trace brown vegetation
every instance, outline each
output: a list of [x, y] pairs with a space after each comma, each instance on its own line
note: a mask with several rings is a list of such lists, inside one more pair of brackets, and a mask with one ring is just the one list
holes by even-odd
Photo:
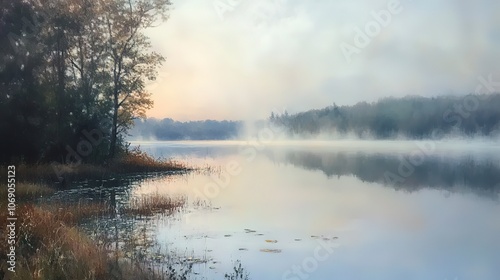
[[[87, 218], [98, 218], [111, 213], [115, 210], [106, 203], [92, 203], [82, 202], [74, 204], [51, 204], [35, 206], [30, 203], [23, 203], [17, 210], [18, 219], [16, 223], [17, 229], [16, 255], [17, 259], [16, 272], [8, 275], [13, 279], [165, 279], [158, 273], [151, 275], [152, 271], [144, 270], [140, 264], [114, 259], [112, 255], [116, 256], [117, 252], [110, 253], [105, 243], [98, 245], [77, 228], [77, 224]], [[163, 196], [153, 195], [141, 198], [132, 202], [130, 208], [126, 207], [123, 211], [128, 214], [135, 215], [151, 215], [155, 213], [164, 212], [170, 213], [184, 204], [185, 199], [173, 199]], [[8, 251], [7, 242], [2, 242], [0, 246], [1, 262], [2, 262], [0, 276], [6, 272], [6, 262], [5, 257]], [[2, 210], [0, 219], [7, 220], [6, 213]], [[6, 237], [5, 228], [1, 228], [1, 234]], [[2, 208], [6, 205], [0, 205]]]
[[[179, 172], [193, 170], [185, 164], [172, 160], [160, 159], [156, 159], [141, 151], [137, 147], [127, 152], [110, 161], [99, 165], [83, 163], [79, 164], [58, 164], [60, 163], [31, 165], [22, 164], [16, 165], [16, 180], [23, 182], [38, 182], [51, 183], [56, 182], [58, 187], [62, 187], [66, 186], [72, 181], [88, 179], [100, 179], [115, 175], [146, 172]], [[1, 166], [0, 170], [3, 174], [7, 173], [5, 166]]]
[[186, 200], [184, 197], [172, 198], [168, 196], [164, 196], [157, 194], [153, 194], [155, 195], [150, 195], [133, 198], [128, 207], [122, 209], [122, 212], [129, 215], [150, 216], [159, 213], [165, 213], [170, 214], [179, 209], [185, 204]]

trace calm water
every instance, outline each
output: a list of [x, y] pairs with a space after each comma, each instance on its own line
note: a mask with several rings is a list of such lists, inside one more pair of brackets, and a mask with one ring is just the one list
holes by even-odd
[[[500, 279], [500, 204], [498, 198], [500, 187], [500, 146], [494, 143], [436, 142], [349, 141], [319, 142], [283, 142], [266, 145], [242, 142], [134, 142], [151, 155], [186, 160], [197, 166], [213, 166], [212, 172], [199, 172], [169, 176], [144, 178], [140, 176], [80, 184], [77, 189], [59, 193], [55, 196], [64, 197], [70, 192], [95, 199], [111, 197], [119, 203], [140, 195], [157, 192], [188, 197], [188, 208], [170, 217], [156, 217], [154, 222], [140, 227], [123, 225], [121, 220], [110, 220], [116, 229], [130, 238], [142, 229], [148, 232], [148, 240], [158, 242], [155, 248], [183, 258], [203, 261], [193, 267], [194, 279], [223, 279], [224, 273], [230, 271], [237, 259], [254, 279]], [[101, 221], [101, 227], [110, 226]], [[102, 187], [90, 187], [96, 183]]]

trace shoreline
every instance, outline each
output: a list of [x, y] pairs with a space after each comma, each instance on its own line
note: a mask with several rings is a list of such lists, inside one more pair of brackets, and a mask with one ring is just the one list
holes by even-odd
[[[78, 224], [86, 219], [96, 219], [116, 215], [117, 210], [108, 202], [60, 203], [35, 203], [36, 198], [53, 195], [56, 191], [67, 188], [72, 182], [85, 179], [102, 179], [117, 175], [138, 174], [189, 172], [195, 169], [177, 161], [156, 159], [137, 149], [126, 154], [108, 163], [96, 164], [51, 165], [47, 164], [29, 165], [23, 164], [15, 165], [17, 172], [15, 191], [16, 213], [15, 270], [9, 269], [7, 255], [11, 247], [4, 241], [0, 247], [1, 257], [0, 278], [5, 279], [162, 279], [178, 279], [164, 276], [161, 268], [157, 271], [148, 269], [149, 265], [146, 261], [136, 260], [122, 260], [120, 250], [114, 251], [85, 234]], [[186, 201], [182, 198], [174, 198], [157, 194], [136, 200], [126, 208], [120, 210], [120, 214], [129, 217], [153, 216], [160, 213], [170, 215], [185, 205]], [[1, 184], [0, 196], [7, 198], [7, 185]], [[0, 211], [0, 219], [7, 220], [7, 211]], [[8, 199], [0, 201], [0, 208], [6, 209]], [[0, 166], [1, 170], [7, 170], [7, 166]], [[0, 231], [6, 236], [6, 228]]]

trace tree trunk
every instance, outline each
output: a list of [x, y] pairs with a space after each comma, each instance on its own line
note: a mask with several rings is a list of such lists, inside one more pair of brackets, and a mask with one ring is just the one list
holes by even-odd
[[110, 144], [109, 158], [113, 158], [115, 156], [117, 140], [118, 112], [119, 107], [118, 98], [118, 90], [119, 89], [115, 88], [114, 93], [113, 114], [112, 124], [112, 128]]

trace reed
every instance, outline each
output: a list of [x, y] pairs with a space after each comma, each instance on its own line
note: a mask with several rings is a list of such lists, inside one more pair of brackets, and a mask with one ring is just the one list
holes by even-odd
[[[111, 252], [105, 243], [99, 244], [80, 231], [77, 224], [84, 219], [106, 215], [113, 211], [109, 205], [101, 203], [77, 203], [73, 205], [47, 205], [35, 206], [30, 203], [23, 203], [18, 209], [18, 229], [16, 246], [17, 264], [15, 273], [11, 273], [6, 270], [6, 261], [5, 257], [8, 251], [6, 242], [0, 243], [0, 259], [1, 263], [0, 278], [5, 279], [19, 279], [23, 280], [32, 279], [40, 280], [51, 279], [80, 279], [84, 280], [107, 279], [184, 279], [173, 275], [167, 276], [159, 271], [146, 269], [147, 265], [137, 260], [133, 261], [113, 258], [118, 252]], [[170, 211], [181, 206], [181, 200], [171, 200], [154, 196], [155, 198], [142, 199], [138, 202], [144, 208], [131, 208], [130, 213], [142, 213], [147, 216], [154, 209], [166, 209]], [[0, 219], [6, 220], [6, 215], [3, 210], [0, 215]], [[5, 229], [1, 228], [2, 234], [5, 234]]]
[[138, 197], [132, 199], [129, 205], [121, 210], [124, 214], [130, 215], [147, 216], [151, 216], [159, 213], [163, 213], [170, 214], [178, 210], [185, 205], [186, 201], [186, 197], [176, 197], [174, 198], [156, 193], [151, 195], [145, 195]]

